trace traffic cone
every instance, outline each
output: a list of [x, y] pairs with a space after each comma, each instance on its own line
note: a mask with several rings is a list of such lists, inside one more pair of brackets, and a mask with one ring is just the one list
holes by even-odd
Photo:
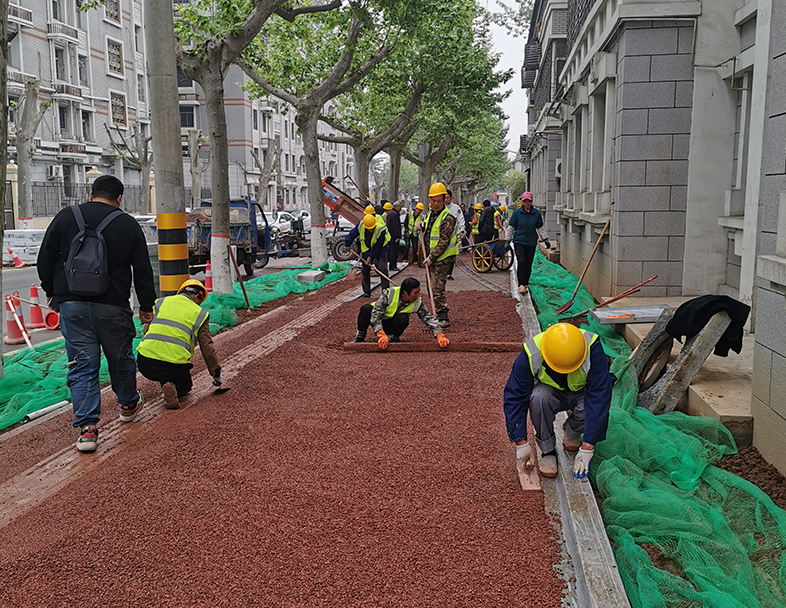
[[44, 317], [44, 321], [47, 329], [53, 331], [59, 329], [59, 314], [55, 311], [49, 310]]
[[6, 296], [5, 301], [5, 305], [6, 327], [7, 325], [6, 335], [3, 340], [5, 344], [13, 345], [17, 344], [21, 344], [25, 342], [21, 329], [15, 319], [11, 310], [11, 296]]
[[208, 293], [210, 293], [213, 291], [212, 276], [211, 264], [209, 259], [206, 264], [205, 279], [205, 286]]
[[42, 328], [46, 327], [43, 317], [43, 313], [39, 303], [39, 296], [37, 288], [34, 283], [31, 288], [30, 299], [32, 303], [30, 306], [30, 317], [29, 328]]
[[12, 251], [10, 247], [7, 247], [7, 251], [8, 251], [10, 256], [12, 257], [14, 265], [17, 268], [21, 268], [25, 266], [24, 262], [22, 262], [18, 256]]
[[19, 299], [19, 291], [14, 291], [10, 297], [12, 301], [13, 306], [20, 320], [22, 327], [22, 331], [26, 333], [24, 317], [23, 313]]

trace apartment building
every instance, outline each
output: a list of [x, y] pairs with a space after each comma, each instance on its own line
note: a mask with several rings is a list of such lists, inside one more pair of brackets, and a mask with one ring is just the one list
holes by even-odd
[[[273, 141], [280, 151], [279, 167], [267, 185], [267, 208], [273, 210], [309, 210], [309, 204], [303, 143], [294, 120], [295, 110], [290, 104], [273, 98], [251, 99], [243, 88], [249, 81], [248, 75], [235, 66], [231, 66], [225, 79], [225, 109], [228, 123], [230, 196], [260, 199], [259, 184], [261, 169], [254, 160], [254, 152], [263, 164]], [[208, 135], [204, 96], [199, 85], [180, 73], [178, 83], [181, 123], [183, 138], [186, 188], [190, 189], [191, 181], [186, 139], [188, 130], [195, 128]], [[319, 147], [321, 175], [334, 177], [338, 186], [354, 197], [357, 191], [351, 180], [356, 179], [352, 147], [320, 140]], [[211, 166], [202, 178], [203, 196], [209, 196]], [[330, 135], [337, 134], [329, 127], [320, 122], [320, 132]]]
[[[149, 133], [148, 99], [144, 42], [142, 31], [143, 13], [142, 3], [135, 0], [107, 0], [97, 8], [81, 11], [82, 0], [10, 0], [8, 11], [9, 30], [8, 95], [12, 107], [20, 100], [27, 79], [41, 80], [41, 98], [51, 103], [37, 131], [36, 148], [32, 169], [34, 188], [34, 216], [54, 215], [62, 206], [84, 200], [85, 173], [93, 168], [103, 173], [114, 173], [130, 186], [140, 185], [139, 171], [130, 170], [110, 145], [105, 125], [129, 132], [135, 122], [144, 133]], [[13, 137], [19, 115], [12, 109], [9, 118], [9, 134]], [[12, 145], [9, 149], [9, 160], [14, 162], [16, 152]]]

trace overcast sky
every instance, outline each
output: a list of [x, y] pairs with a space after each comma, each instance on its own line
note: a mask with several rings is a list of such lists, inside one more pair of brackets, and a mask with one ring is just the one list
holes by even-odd
[[[492, 29], [495, 50], [502, 54], [498, 66], [500, 70], [513, 69], [514, 75], [504, 88], [511, 91], [510, 96], [502, 103], [502, 109], [507, 116], [508, 134], [507, 133], [508, 143], [507, 149], [514, 154], [518, 150], [519, 135], [527, 133], [526, 101], [525, 90], [521, 88], [521, 77], [520, 73], [524, 55], [524, 38], [514, 38], [503, 28], [493, 25]], [[487, 7], [492, 10], [496, 8], [491, 0], [486, 2]]]

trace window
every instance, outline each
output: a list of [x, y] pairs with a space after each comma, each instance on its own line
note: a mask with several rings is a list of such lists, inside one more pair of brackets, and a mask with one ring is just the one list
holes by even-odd
[[285, 120], [283, 122], [284, 127], [283, 128], [283, 135], [285, 139], [288, 138], [288, 122], [289, 121]]
[[180, 116], [181, 128], [194, 128], [195, 124], [194, 107], [192, 106], [180, 106]]
[[291, 134], [291, 139], [295, 140], [295, 124], [293, 121], [291, 124], [290, 122]]
[[123, 59], [122, 44], [113, 40], [107, 39], [107, 60], [108, 72], [113, 75], [123, 76], [124, 71], [123, 66]]
[[257, 168], [261, 168], [256, 160], [259, 159], [259, 148], [255, 147], [253, 149], [253, 160], [254, 166], [255, 164]]
[[9, 130], [15, 130], [15, 123], [16, 111], [13, 107], [18, 107], [19, 98], [13, 97], [9, 97], [8, 102], [8, 120]]
[[87, 56], [79, 55], [77, 63], [78, 63], [78, 72], [79, 84], [82, 86], [88, 86], [88, 67]]
[[126, 108], [126, 99], [124, 94], [120, 93], [110, 92], [110, 96], [111, 116], [113, 125], [125, 127], [127, 125]]
[[285, 165], [284, 169], [287, 173], [289, 170], [289, 154], [284, 154], [284, 157]]
[[82, 132], [82, 136], [85, 141], [93, 141], [92, 128], [92, 117], [91, 112], [83, 111], [81, 113]]
[[18, 26], [13, 24], [9, 24], [8, 31], [9, 38], [15, 33], [17, 34], [8, 46], [8, 67], [15, 68], [13, 69], [21, 70], [21, 37]]
[[267, 124], [269, 119], [268, 115], [263, 112], [262, 117], [262, 131], [267, 134]]
[[57, 80], [63, 81], [67, 81], [66, 67], [65, 58], [65, 50], [61, 47], [55, 47], [55, 66], [56, 76]]
[[135, 51], [138, 53], [142, 53], [142, 44], [141, 27], [137, 25], [134, 28]]
[[67, 105], [58, 105], [58, 111], [60, 134], [61, 137], [67, 137], [70, 135], [69, 130], [69, 114]]
[[138, 101], [142, 103], [146, 103], [146, 95], [144, 77], [145, 76], [139, 75], [137, 76], [138, 92]]
[[52, 0], [51, 7], [52, 5], [52, 16], [54, 20], [59, 21], [61, 20], [61, 15], [60, 4], [59, 0]]
[[83, 2], [82, 0], [76, 0], [75, 24], [78, 29], [85, 31], [86, 29], [86, 16], [81, 9]]
[[105, 14], [105, 18], [110, 21], [112, 21], [119, 24], [121, 20], [120, 13], [119, 4], [119, 0], [105, 0], [104, 4]]
[[254, 108], [252, 111], [252, 116], [253, 130], [258, 130], [258, 111]]
[[193, 87], [193, 81], [186, 76], [180, 67], [177, 67], [177, 81], [178, 79], [177, 87]]

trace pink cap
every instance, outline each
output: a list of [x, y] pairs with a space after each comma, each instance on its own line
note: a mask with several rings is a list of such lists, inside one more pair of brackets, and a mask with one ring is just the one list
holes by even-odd
[[521, 200], [524, 201], [524, 200], [528, 200], [532, 201], [533, 200], [533, 196], [531, 192], [524, 192], [521, 196]]

